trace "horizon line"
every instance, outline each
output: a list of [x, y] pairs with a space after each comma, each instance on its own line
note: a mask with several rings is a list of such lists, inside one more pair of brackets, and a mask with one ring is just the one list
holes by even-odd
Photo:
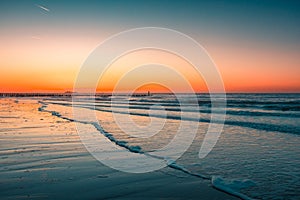
[[75, 92], [0, 92], [0, 96], [4, 95], [13, 94], [11, 95], [22, 94], [26, 95], [35, 94], [42, 94], [47, 95], [45, 94], [52, 95], [58, 94], [63, 95], [71, 95], [75, 94], [80, 95], [99, 94], [113, 95], [114, 94], [148, 94], [148, 92], [150, 92], [152, 94], [300, 94], [300, 91], [294, 92], [289, 91], [289, 92], [265, 92], [248, 92], [244, 91], [238, 92], [194, 92], [196, 93], [188, 92], [173, 92], [175, 93], [169, 92], [155, 92], [148, 91], [146, 92], [136, 92], [132, 93], [128, 92], [113, 92], [115, 93], [109, 92], [97, 92], [93, 93], [83, 92], [79, 93]]

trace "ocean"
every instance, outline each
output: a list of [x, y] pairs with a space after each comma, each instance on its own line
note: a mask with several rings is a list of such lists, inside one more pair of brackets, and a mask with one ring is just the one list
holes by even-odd
[[[219, 123], [210, 121], [211, 113], [211, 103], [209, 94], [197, 94], [198, 106], [191, 105], [191, 109], [181, 108], [178, 99], [178, 95], [168, 94], [152, 94], [131, 96], [123, 95], [116, 96], [104, 95], [97, 95], [95, 99], [88, 96], [78, 96], [74, 102], [68, 97], [50, 97], [40, 100], [43, 106], [40, 111], [52, 112], [53, 115], [74, 121], [71, 109], [72, 105], [83, 110], [95, 110], [99, 124], [99, 134], [103, 134], [109, 141], [133, 154], [142, 154], [146, 156], [151, 156], [151, 152], [159, 151], [175, 137], [182, 121], [189, 121], [191, 127], [184, 130], [185, 134], [195, 131], [190, 128], [199, 127], [194, 138], [190, 145], [177, 160], [168, 160], [165, 156], [157, 158], [166, 160], [168, 166], [203, 179], [209, 179], [213, 187], [244, 199], [300, 199], [300, 94], [226, 94], [226, 117], [221, 135], [210, 153], [205, 158], [198, 158], [199, 150], [210, 123]], [[112, 113], [119, 115], [118, 121], [129, 118], [140, 128], [127, 131], [119, 127], [115, 117]], [[139, 135], [139, 131], [153, 123], [163, 121], [163, 126], [159, 125], [159, 130], [149, 135]], [[180, 97], [188, 102], [190, 95], [181, 93]], [[184, 112], [195, 114], [183, 119]], [[219, 115], [225, 115], [221, 111]], [[149, 126], [153, 128], [158, 126]], [[214, 111], [218, 114], [218, 110]]]

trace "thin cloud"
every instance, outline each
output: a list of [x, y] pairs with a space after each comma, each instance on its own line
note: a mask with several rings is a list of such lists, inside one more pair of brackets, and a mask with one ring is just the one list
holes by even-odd
[[36, 40], [40, 40], [41, 38], [37, 36], [31, 36], [31, 38]]
[[36, 5], [36, 6], [45, 11], [50, 12], [50, 9], [47, 8], [41, 5], [37, 4]]

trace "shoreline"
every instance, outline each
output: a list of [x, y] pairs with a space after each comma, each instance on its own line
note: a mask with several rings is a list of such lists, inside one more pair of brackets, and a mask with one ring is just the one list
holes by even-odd
[[236, 197], [217, 190], [210, 186], [210, 182], [183, 173], [169, 167], [154, 172], [143, 174], [130, 174], [110, 169], [94, 159], [86, 150], [80, 140], [75, 130], [74, 123], [53, 116], [49, 113], [39, 112], [38, 109], [40, 106], [36, 100], [20, 100], [16, 101], [10, 98], [8, 99], [1, 99], [1, 151], [1, 169], [0, 173], [1, 179], [1, 189], [0, 193], [1, 199], [20, 198], [64, 198], [71, 197], [75, 199], [89, 198], [87, 199], [104, 198], [122, 199], [143, 198], [150, 199], [161, 198], [184, 199], [184, 198], [195, 199], [237, 199]]

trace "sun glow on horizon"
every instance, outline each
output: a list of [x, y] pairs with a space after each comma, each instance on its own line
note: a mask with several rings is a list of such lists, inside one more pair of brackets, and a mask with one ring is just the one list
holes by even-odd
[[[78, 73], [82, 65], [92, 51], [107, 38], [122, 31], [138, 27], [153, 25], [174, 29], [189, 35], [203, 46], [216, 64], [222, 77], [226, 92], [300, 92], [299, 28], [299, 13], [293, 3], [289, 2], [283, 8], [281, 4], [265, 8], [250, 2], [240, 5], [223, 5], [219, 7], [209, 3], [194, 2], [187, 6], [184, 16], [178, 15], [182, 9], [181, 3], [168, 5], [171, 9], [167, 11], [151, 4], [146, 10], [144, 5], [137, 3], [131, 5], [116, 13], [115, 6], [110, 3], [98, 2], [87, 4], [82, 2], [69, 5], [63, 2], [44, 2], [40, 4], [29, 1], [19, 2], [17, 6], [9, 1], [2, 1], [0, 8], [1, 25], [0, 40], [0, 92], [59, 92], [72, 91]], [[144, 51], [133, 53], [119, 59], [99, 82], [97, 92], [112, 92], [116, 84], [125, 72], [139, 65], [150, 63], [166, 65], [175, 70], [188, 80], [195, 92], [207, 92], [205, 81], [189, 64], [179, 57], [163, 52]], [[139, 71], [132, 72], [131, 78], [118, 87], [119, 92], [125, 92], [140, 86], [135, 85], [138, 80], [148, 77], [167, 79], [174, 90], [180, 92], [185, 92], [185, 88], [174, 77], [170, 72], [149, 67]], [[228, 16], [228, 10], [235, 11], [236, 8], [244, 8], [245, 13], [233, 12]], [[164, 89], [153, 85], [153, 88], [146, 86], [151, 91], [164, 91]], [[249, 4], [256, 12], [250, 12], [246, 8]], [[149, 11], [155, 9], [157, 16]], [[208, 16], [214, 17], [202, 18], [204, 13]], [[132, 7], [136, 7], [135, 12], [132, 12]]]
[[[132, 52], [123, 56], [113, 63], [103, 75], [98, 82], [97, 92], [110, 92], [112, 91], [117, 92], [132, 91], [145, 85], [147, 85], [147, 91], [156, 92], [170, 92], [170, 88], [175, 92], [183, 92], [190, 91], [190, 89], [183, 81], [188, 83], [195, 92], [202, 92], [207, 91], [205, 82], [201, 76], [190, 63], [178, 56], [168, 52], [160, 50], [152, 50], [149, 49], [145, 50], [141, 50]], [[169, 89], [165, 90], [166, 86], [158, 87], [158, 83], [163, 83], [168, 84]], [[150, 85], [154, 86], [150, 89]], [[148, 84], [152, 82], [153, 84]]]

